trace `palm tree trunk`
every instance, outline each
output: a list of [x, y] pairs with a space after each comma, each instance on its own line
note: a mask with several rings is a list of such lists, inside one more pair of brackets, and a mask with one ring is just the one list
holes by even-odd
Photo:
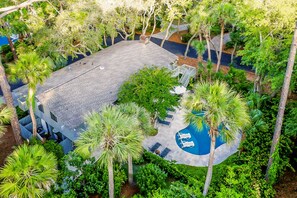
[[165, 36], [162, 41], [160, 46], [163, 47], [164, 44], [166, 39], [167, 39], [167, 36], [168, 38], [170, 28], [173, 22], [173, 20], [171, 20], [166, 30], [166, 32]]
[[114, 36], [111, 36], [112, 45], [114, 45], [115, 40]]
[[150, 35], [149, 40], [151, 39], [152, 35], [153, 35], [156, 28], [156, 15], [154, 12], [154, 20], [153, 29]]
[[209, 39], [210, 39], [208, 35], [205, 36], [207, 45], [208, 53], [208, 60], [211, 61], [211, 52]]
[[224, 23], [221, 23], [221, 32], [220, 43], [220, 47], [218, 59], [216, 68], [216, 72], [218, 72], [220, 67], [222, 54], [223, 49], [223, 45], [224, 31]]
[[129, 153], [128, 158], [128, 180], [130, 185], [134, 184], [133, 183], [133, 168], [132, 157]]
[[269, 171], [271, 166], [273, 162], [273, 155], [280, 138], [281, 130], [283, 122], [283, 118], [286, 104], [290, 85], [291, 77], [294, 65], [296, 55], [297, 45], [297, 23], [296, 21], [295, 32], [294, 30], [294, 35], [290, 51], [289, 60], [288, 58], [287, 68], [283, 85], [279, 107], [278, 112], [275, 128], [274, 133], [273, 139], [271, 147], [269, 160], [266, 172], [266, 177], [265, 175], [266, 180], [269, 180]]
[[28, 93], [29, 109], [29, 111], [32, 123], [33, 128], [32, 133], [33, 133], [33, 137], [36, 137], [37, 135], [37, 124], [35, 116], [34, 111], [33, 105], [35, 105], [34, 102], [34, 90], [30, 88], [29, 87]]
[[236, 51], [237, 45], [237, 44], [236, 42], [232, 51], [231, 58], [231, 63], [235, 62], [234, 61], [234, 55]]
[[106, 34], [103, 35], [104, 45], [107, 46], [107, 43]]
[[7, 36], [7, 37], [9, 44], [10, 47], [13, 54], [14, 60], [15, 62], [18, 58], [18, 56], [17, 56], [15, 48], [13, 43], [10, 37], [11, 36]]
[[191, 43], [193, 39], [197, 36], [197, 33], [193, 34], [189, 41], [188, 41], [185, 53], [184, 54], [184, 59], [188, 58], [187, 57], [187, 54]]
[[203, 196], [206, 196], [208, 192], [209, 187], [211, 182], [212, 177], [213, 165], [215, 149], [215, 134], [214, 136], [212, 133], [211, 138], [210, 152], [209, 159], [207, 175], [205, 183], [203, 192]]
[[109, 185], [109, 198], [114, 198], [114, 182], [113, 167], [113, 160], [111, 157], [108, 161], [108, 169]]
[[1, 59], [1, 55], [0, 57], [0, 86], [3, 93], [4, 99], [7, 106], [9, 108], [12, 110], [12, 116], [10, 120], [11, 125], [13, 130], [14, 137], [17, 145], [20, 145], [22, 142], [21, 136], [21, 132], [17, 115], [15, 107], [14, 107], [12, 94], [10, 90], [10, 86], [8, 83], [7, 78], [5, 74], [5, 70], [2, 64]]

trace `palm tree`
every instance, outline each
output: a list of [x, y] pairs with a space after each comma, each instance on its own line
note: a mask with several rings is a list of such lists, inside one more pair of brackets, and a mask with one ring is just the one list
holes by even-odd
[[37, 136], [37, 125], [35, 115], [34, 116], [35, 98], [36, 88], [38, 84], [42, 84], [46, 79], [48, 77], [49, 77], [52, 71], [53, 65], [52, 61], [48, 58], [42, 58], [38, 56], [36, 52], [31, 52], [29, 53], [20, 55], [18, 61], [14, 64], [10, 64], [10, 77], [13, 82], [14, 82], [20, 79], [21, 80], [28, 85], [28, 90], [27, 103], [29, 107], [29, 110], [33, 126], [33, 136]]
[[20, 126], [19, 125], [18, 117], [16, 111], [13, 101], [13, 99], [9, 83], [8, 82], [4, 67], [2, 63], [1, 56], [0, 57], [0, 86], [3, 93], [3, 96], [6, 104], [8, 108], [12, 111], [12, 115], [10, 119], [10, 122], [12, 127], [14, 138], [16, 142], [17, 146], [18, 145], [22, 143]]
[[2, 169], [0, 169], [0, 179], [2, 182], [0, 185], [0, 194], [4, 197], [26, 197], [30, 198], [37, 197], [42, 197], [45, 192], [50, 190], [50, 186], [55, 183], [58, 173], [57, 168], [57, 161], [55, 157], [52, 153], [47, 153], [43, 147], [39, 145], [29, 146], [25, 144], [18, 148], [7, 158], [6, 163]]
[[[139, 132], [139, 142], [138, 146], [142, 148], [142, 143], [144, 135], [149, 135], [149, 134], [153, 129], [152, 123], [151, 123], [150, 119], [150, 115], [145, 108], [141, 107], [140, 107], [135, 103], [123, 103], [125, 104], [120, 104], [118, 107], [123, 114], [130, 116], [134, 116], [138, 121], [139, 125], [134, 131]], [[132, 185], [133, 183], [133, 169], [132, 156], [130, 152], [128, 155], [128, 176], [129, 184]], [[133, 153], [134, 157], [139, 157], [141, 154], [142, 149], [141, 150], [140, 148], [139, 153]]]
[[5, 107], [1, 109], [0, 114], [0, 138], [2, 137], [5, 131], [6, 127], [4, 125], [9, 123], [12, 116], [12, 112], [9, 108]]
[[[203, 63], [203, 55], [206, 49], [205, 47], [205, 43], [203, 41], [202, 43], [202, 38], [200, 34], [200, 41], [196, 40], [195, 39], [192, 43], [191, 42], [192, 48], [193, 46], [196, 51], [198, 58], [197, 56], [198, 62], [197, 69], [196, 73], [198, 78], [198, 72], [200, 72], [201, 73], [200, 76], [200, 82], [202, 79], [202, 73], [206, 73], [208, 71], [205, 71], [205, 66], [204, 68], [202, 61]], [[201, 69], [202, 68], [204, 69]]]
[[[188, 111], [185, 118], [186, 121], [194, 123], [198, 128], [201, 128], [203, 123], [207, 124], [209, 127], [209, 135], [211, 139], [210, 151], [207, 176], [204, 187], [203, 195], [206, 196], [209, 188], [212, 176], [212, 172], [215, 149], [215, 143], [216, 137], [221, 135], [227, 143], [233, 140], [238, 131], [243, 129], [250, 121], [248, 113], [247, 114], [248, 109], [246, 104], [242, 98], [228, 87], [226, 83], [215, 81], [217, 82], [211, 83], [202, 82], [197, 84], [194, 89], [194, 93], [185, 98], [184, 105]], [[192, 113], [193, 111], [198, 112], [204, 112], [204, 116], [198, 116]], [[219, 125], [223, 129], [218, 130]]]
[[[114, 106], [104, 106], [100, 114], [98, 113], [91, 113], [86, 119], [88, 127], [86, 131], [82, 133], [76, 142], [77, 147], [75, 151], [88, 157], [92, 154], [99, 158], [98, 161], [100, 166], [107, 166], [108, 170], [109, 182], [109, 197], [114, 198], [114, 188], [113, 167], [113, 163], [117, 161], [121, 162], [126, 161], [129, 154], [133, 157], [139, 153], [142, 149], [139, 143], [139, 139], [143, 139], [142, 138], [137, 130], [134, 129], [139, 125], [138, 120], [133, 117], [125, 115], [118, 108]], [[99, 156], [98, 156], [93, 152], [99, 153]]]
[[282, 89], [280, 102], [279, 105], [277, 118], [271, 147], [270, 154], [265, 177], [268, 182], [269, 179], [270, 169], [273, 163], [274, 153], [279, 142], [279, 139], [281, 134], [281, 130], [283, 122], [284, 113], [290, 86], [292, 73], [293, 71], [295, 60], [297, 48], [297, 21], [296, 21], [293, 39], [288, 60], [287, 67]]

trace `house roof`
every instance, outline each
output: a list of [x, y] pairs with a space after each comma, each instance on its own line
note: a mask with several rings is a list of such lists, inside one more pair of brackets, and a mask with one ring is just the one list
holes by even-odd
[[[58, 121], [70, 129], [74, 129], [82, 123], [85, 114], [92, 111], [98, 111], [103, 104], [116, 102], [118, 91], [123, 82], [127, 80], [130, 75], [147, 65], [165, 66], [177, 59], [177, 56], [151, 42], [146, 45], [137, 41], [123, 41], [89, 56], [68, 66], [53, 73], [46, 81], [43, 85], [37, 87], [36, 98], [56, 116]], [[19, 96], [26, 95], [28, 87], [24, 86], [13, 91]]]

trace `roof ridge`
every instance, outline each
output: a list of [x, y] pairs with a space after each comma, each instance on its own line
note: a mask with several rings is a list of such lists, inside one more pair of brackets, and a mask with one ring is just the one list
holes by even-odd
[[48, 89], [42, 93], [41, 94], [47, 93], [65, 84], [66, 84], [79, 77], [99, 67], [100, 67], [100, 63], [99, 65], [95, 66], [92, 68], [91, 68], [84, 72], [79, 74], [79, 75], [76, 76], [72, 78], [71, 79], [57, 85], [49, 89]]

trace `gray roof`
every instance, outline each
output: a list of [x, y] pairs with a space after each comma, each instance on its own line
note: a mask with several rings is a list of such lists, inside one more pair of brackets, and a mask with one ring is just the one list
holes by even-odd
[[[131, 74], [135, 73], [146, 65], [150, 65], [165, 66], [175, 61], [177, 56], [151, 42], [146, 45], [137, 41], [123, 41], [118, 43], [72, 64], [53, 73], [42, 86], [38, 86], [36, 95], [37, 99], [55, 115], [60, 123], [71, 129], [75, 128], [83, 122], [83, 118], [86, 113], [93, 111], [98, 111], [103, 104], [110, 103], [116, 101], [119, 88], [123, 82], [127, 80]], [[27, 90], [26, 85], [14, 91], [18, 96], [26, 94]]]

